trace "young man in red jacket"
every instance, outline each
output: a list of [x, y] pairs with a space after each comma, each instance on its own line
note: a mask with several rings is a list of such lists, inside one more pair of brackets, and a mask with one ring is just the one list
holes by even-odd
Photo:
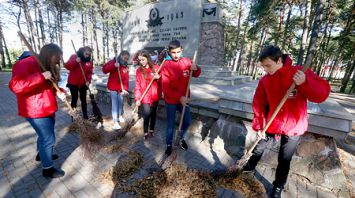
[[[138, 58], [139, 66], [136, 71], [136, 76], [135, 87], [134, 91], [136, 103], [137, 107], [142, 105], [143, 109], [144, 129], [144, 140], [146, 140], [150, 137], [154, 136], [154, 132], [156, 120], [156, 113], [158, 104], [162, 94], [160, 75], [156, 72], [159, 68], [159, 66], [153, 63], [148, 52], [144, 50], [138, 54]], [[155, 79], [146, 93], [146, 94], [143, 98], [143, 94], [147, 88], [152, 79]]]
[[[111, 91], [112, 111], [113, 126], [112, 128], [116, 130], [121, 128], [118, 122], [124, 122], [123, 113], [123, 95], [128, 95], [129, 77], [129, 70], [127, 67], [128, 63], [127, 63], [130, 55], [128, 51], [122, 51], [119, 56], [111, 60], [104, 64], [102, 70], [104, 74], [109, 73], [109, 79], [108, 77], [107, 88]], [[123, 87], [121, 87], [120, 79], [119, 78], [118, 71], [119, 69]]]
[[[54, 178], [64, 176], [64, 171], [53, 167], [53, 160], [59, 157], [53, 153], [53, 149], [55, 142], [55, 133], [54, 129], [55, 121], [55, 113], [57, 110], [56, 92], [50, 80], [59, 79], [59, 76], [55, 76], [59, 73], [57, 65], [61, 61], [62, 51], [56, 44], [47, 44], [41, 48], [38, 58], [46, 68], [46, 71], [42, 71], [38, 63], [34, 57], [30, 56], [20, 60], [13, 65], [12, 76], [9, 86], [10, 90], [16, 95], [18, 106], [18, 114], [26, 119], [34, 129], [38, 136], [37, 143], [37, 147], [38, 153], [36, 157], [37, 161], [41, 160], [42, 168], [42, 175], [45, 177]], [[62, 100], [66, 99], [65, 96], [62, 92], [58, 97]], [[52, 73], [49, 71], [55, 71]]]
[[69, 59], [65, 65], [66, 69], [69, 69], [69, 74], [67, 86], [70, 90], [71, 96], [71, 107], [76, 108], [77, 104], [78, 97], [78, 93], [80, 94], [80, 98], [83, 115], [84, 119], [88, 119], [87, 108], [87, 103], [86, 98], [87, 90], [91, 81], [92, 76], [93, 72], [93, 63], [91, 59], [92, 48], [86, 46], [79, 49], [76, 54], [73, 54]]
[[[281, 193], [286, 183], [292, 157], [300, 140], [300, 136], [306, 132], [308, 126], [307, 115], [307, 100], [318, 103], [325, 101], [329, 95], [330, 89], [329, 83], [325, 80], [319, 77], [309, 69], [305, 73], [301, 71], [302, 66], [292, 66], [292, 61], [288, 55], [283, 55], [280, 49], [275, 46], [268, 46], [262, 50], [259, 59], [264, 70], [267, 74], [261, 78], [257, 87], [252, 104], [254, 115], [252, 126], [254, 130], [258, 132], [258, 136], [262, 138], [253, 151], [253, 155], [244, 168], [245, 171], [253, 171], [261, 157], [268, 143], [281, 138], [281, 143], [278, 158], [278, 164], [272, 190], [271, 197], [281, 197]], [[295, 90], [288, 96], [287, 100], [264, 135], [261, 132], [280, 102], [289, 87], [293, 83], [297, 84]]]
[[177, 110], [181, 113], [183, 106], [186, 106], [183, 120], [181, 137], [180, 138], [180, 145], [185, 151], [188, 147], [184, 139], [184, 135], [186, 132], [191, 122], [190, 108], [188, 107], [189, 98], [185, 96], [188, 85], [190, 73], [192, 71], [192, 77], [198, 77], [201, 72], [201, 68], [194, 64], [193, 64], [191, 60], [187, 58], [182, 58], [182, 47], [178, 40], [174, 40], [169, 43], [168, 49], [171, 60], [166, 60], [162, 69], [162, 86], [164, 97], [167, 116], [166, 143], [167, 147], [165, 153], [169, 156], [172, 151], [172, 142], [174, 134], [175, 124], [175, 114]]

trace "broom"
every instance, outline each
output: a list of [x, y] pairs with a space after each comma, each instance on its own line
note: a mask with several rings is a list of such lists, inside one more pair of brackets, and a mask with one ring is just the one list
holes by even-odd
[[[214, 171], [211, 173], [214, 178], [223, 177], [234, 177], [240, 174], [243, 168], [249, 160], [252, 155], [252, 152], [262, 138], [258, 136], [257, 139], [248, 151], [233, 165], [229, 167], [225, 170], [218, 170]], [[261, 133], [264, 134], [267, 130], [273, 121], [291, 93], [292, 93], [296, 86], [297, 85], [293, 82], [282, 99], [277, 107], [268, 121], [266, 125], [263, 129]], [[305, 73], [309, 66], [309, 63], [302, 68], [303, 73], [304, 71]]]
[[[88, 88], [90, 99], [92, 106], [93, 114], [96, 120], [101, 123], [102, 126], [103, 122], [102, 114], [95, 99], [95, 98], [90, 89], [88, 85]], [[84, 78], [85, 83], [87, 86], [88, 82], [85, 75], [81, 62], [79, 62], [80, 69], [82, 74]], [[72, 45], [75, 52], [76, 52], [76, 49], [74, 44], [72, 40], [71, 41]]]
[[[183, 107], [181, 114], [179, 125], [179, 127], [177, 131], [176, 132], [174, 141], [174, 145], [177, 146], [178, 146], [179, 142], [179, 137], [182, 132], [181, 130], [184, 116], [185, 111], [186, 107], [186, 105], [188, 105], [189, 104], [185, 104]], [[191, 81], [192, 76], [192, 72], [193, 74], [191, 67], [190, 69], [190, 73], [187, 87], [185, 97], [188, 98], [189, 94], [189, 89]], [[195, 64], [197, 56], [197, 51], [196, 50], [193, 57], [193, 61], [192, 64]]]
[[[99, 150], [100, 150], [100, 145], [97, 143], [101, 141], [101, 132], [96, 129], [91, 123], [81, 118], [78, 114], [71, 106], [65, 98], [64, 101], [69, 110], [69, 113], [77, 124], [80, 135], [80, 141], [83, 147], [84, 151], [84, 155], [89, 158], [92, 158], [95, 153]], [[33, 55], [33, 56], [43, 72], [46, 71], [46, 70], [43, 64], [39, 59], [37, 54], [34, 51], [32, 47], [28, 42], [23, 34], [19, 30], [18, 34], [20, 38], [25, 44], [29, 50]], [[56, 90], [59, 93], [63, 93], [59, 88], [57, 84], [54, 81], [50, 80], [52, 84], [52, 85]]]

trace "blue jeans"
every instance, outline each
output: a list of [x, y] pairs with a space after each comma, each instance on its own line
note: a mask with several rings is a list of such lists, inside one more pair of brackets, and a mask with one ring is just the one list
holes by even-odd
[[123, 95], [116, 91], [112, 91], [109, 93], [111, 93], [112, 111], [112, 118], [114, 122], [117, 122], [118, 118], [118, 115], [121, 116], [123, 115]]
[[[166, 144], [168, 145], [172, 145], [173, 137], [174, 137], [175, 125], [175, 119], [176, 111], [182, 112], [182, 108], [183, 108], [181, 104], [171, 104], [165, 103], [165, 107], [167, 115], [167, 120], [166, 139]], [[183, 139], [186, 132], [191, 122], [190, 107], [188, 106], [186, 106], [184, 115], [183, 122], [181, 130], [180, 139]]]
[[55, 134], [54, 129], [55, 121], [54, 116], [48, 116], [50, 117], [38, 118], [27, 118], [25, 119], [29, 122], [36, 132], [38, 136], [37, 143], [37, 149], [39, 152], [40, 157], [43, 169], [49, 168], [53, 166], [52, 157], [53, 149], [55, 141]]

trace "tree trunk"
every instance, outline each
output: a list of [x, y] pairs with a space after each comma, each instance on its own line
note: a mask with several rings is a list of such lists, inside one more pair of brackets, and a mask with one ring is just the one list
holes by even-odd
[[297, 65], [302, 65], [303, 63], [303, 59], [306, 45], [307, 41], [309, 28], [310, 22], [309, 22], [311, 11], [311, 0], [306, 0], [306, 4], [304, 17], [303, 30], [302, 35], [302, 39], [301, 44], [297, 61]]
[[5, 56], [3, 48], [3, 41], [2, 43], [3, 39], [2, 28], [2, 24], [0, 20], [0, 54], [1, 58], [0, 71], [4, 70], [2, 69], [6, 67]]
[[260, 53], [262, 49], [262, 47], [266, 39], [267, 33], [267, 29], [265, 28], [264, 27], [261, 33], [260, 41], [257, 48], [255, 52], [255, 54], [252, 65], [253, 65], [252, 75], [254, 80], [256, 79], [257, 75], [257, 70], [256, 63]]
[[85, 43], [85, 37], [86, 37], [85, 33], [84, 18], [84, 14], [82, 11], [81, 15], [81, 19], [82, 33], [82, 46], [83, 46], [87, 45]]
[[331, 36], [331, 33], [333, 29], [334, 25], [335, 24], [331, 24], [331, 26], [329, 30], [329, 34], [327, 36], [327, 29], [325, 29], [325, 33], [324, 33], [327, 38], [326, 42], [322, 42], [320, 50], [319, 50], [321, 54], [320, 61], [318, 65], [316, 73], [319, 75], [320, 73], [320, 71], [322, 67], [325, 62], [327, 54], [326, 53], [326, 48], [328, 47]]
[[252, 40], [250, 44], [249, 54], [248, 59], [247, 67], [246, 71], [247, 69], [247, 74], [250, 75], [251, 75], [251, 71], [250, 67], [253, 53], [253, 44], [254, 40]]
[[[281, 12], [280, 10], [279, 25], [277, 29], [277, 35], [281, 35], [282, 23], [283, 25], [285, 11], [286, 3], [282, 6]], [[276, 46], [278, 45], [279, 37], [280, 36], [276, 36], [275, 40], [275, 44]]]
[[96, 14], [94, 6], [92, 6], [91, 11], [92, 20], [93, 30], [93, 35], [96, 47], [96, 59], [99, 63], [100, 61], [99, 56], [100, 58], [100, 52], [98, 43], [97, 34], [97, 29], [96, 22], [97, 24], [96, 18]]
[[309, 66], [312, 64], [313, 59], [315, 52], [317, 49], [317, 45], [318, 33], [321, 25], [322, 17], [322, 13], [323, 7], [324, 5], [323, 0], [319, 0], [317, 8], [314, 22], [311, 35], [310, 41], [307, 54], [306, 60], [305, 64]]
[[22, 5], [23, 7], [26, 20], [29, 27], [29, 31], [32, 44], [33, 44], [33, 47], [36, 52], [40, 49], [40, 47], [36, 45], [36, 39], [37, 37], [35, 29], [33, 23], [28, 6], [28, 4], [29, 0], [22, 0]]
[[288, 51], [285, 48], [285, 46], [288, 40], [288, 35], [289, 23], [292, 12], [292, 5], [290, 2], [289, 7], [289, 8], [286, 21], [285, 26], [285, 28], [284, 32], [282, 45], [281, 49], [285, 51]]
[[[237, 24], [236, 41], [236, 51], [238, 51], [238, 43], [241, 41], [239, 41], [241, 25], [241, 21], [243, 8], [243, 1], [241, 0], [239, 2], [238, 22]], [[239, 65], [234, 63], [237, 61], [236, 60], [236, 56], [234, 56], [233, 61], [233, 71], [237, 71], [239, 69]]]
[[34, 9], [35, 17], [35, 24], [36, 34], [38, 35], [37, 38], [37, 42], [40, 50], [40, 46], [42, 46], [40, 38], [39, 30], [39, 26], [38, 7], [37, 0], [34, 3], [35, 11]]
[[246, 39], [247, 32], [248, 26], [249, 28], [249, 24], [248, 22], [251, 16], [251, 11], [253, 7], [253, 4], [251, 4], [248, 15], [246, 21], [245, 26], [243, 32], [243, 36], [240, 48], [240, 52], [237, 63], [237, 67], [236, 71], [240, 73], [243, 73], [239, 71], [242, 70], [242, 65], [241, 67], [242, 62], [242, 58], [244, 51], [244, 47]]
[[12, 65], [11, 59], [8, 48], [7, 47], [6, 41], [4, 36], [2, 32], [3, 44], [5, 45], [3, 46], [5, 50], [6, 55], [8, 62], [9, 65]]
[[63, 48], [63, 13], [62, 2], [60, 0], [56, 1], [59, 3], [59, 7], [57, 8], [57, 12], [58, 28], [58, 36], [59, 44], [60, 48]]
[[329, 75], [327, 80], [330, 81], [332, 80], [332, 78], [335, 67], [338, 67], [338, 65], [341, 55], [341, 53], [338, 53], [335, 60], [332, 65], [331, 68]]
[[44, 25], [44, 22], [41, 9], [40, 8], [39, 0], [37, 0], [38, 4], [38, 9], [39, 23], [41, 32], [41, 36], [42, 44], [44, 45], [46, 42], [46, 37]]
[[48, 28], [50, 40], [51, 44], [52, 42], [53, 44], [55, 39], [54, 38], [51, 22], [50, 17], [50, 11], [48, 6], [47, 9], [47, 16]]

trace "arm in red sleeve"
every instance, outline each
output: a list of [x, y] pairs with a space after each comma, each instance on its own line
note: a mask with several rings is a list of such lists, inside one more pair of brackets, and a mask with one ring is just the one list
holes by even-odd
[[134, 93], [136, 101], [137, 101], [141, 98], [142, 94], [141, 89], [141, 81], [142, 83], [141, 79], [142, 81], [141, 76], [141, 72], [139, 68], [136, 71], [136, 75], [135, 86]]
[[306, 81], [302, 84], [298, 86], [297, 87], [297, 88], [303, 95], [307, 97], [307, 99], [313, 102], [320, 103], [324, 101], [328, 98], [330, 91], [330, 86], [328, 82], [320, 77], [310, 70], [308, 69], [305, 74], [306, 74]]
[[10, 82], [9, 85], [10, 90], [11, 90], [16, 94], [24, 94], [29, 92], [40, 86], [41, 84], [45, 82], [45, 78], [43, 76], [40, 72], [32, 74], [27, 76], [23, 75], [25, 72], [24, 70], [20, 70], [18, 71], [13, 71], [13, 77]]
[[123, 89], [127, 91], [129, 90], [129, 69], [128, 67], [124, 69], [128, 71], [124, 73], [123, 70], [119, 70], [121, 71], [122, 83], [124, 88]]
[[252, 127], [255, 131], [262, 130], [265, 126], [266, 121], [268, 104], [265, 89], [263, 85], [262, 86], [262, 81], [259, 81], [252, 103], [253, 113], [254, 111], [254, 117], [252, 123]]
[[76, 54], [73, 54], [69, 59], [65, 65], [65, 68], [69, 70], [69, 71], [74, 69], [75, 68], [79, 66], [79, 64], [76, 60], [77, 57]]
[[102, 68], [103, 73], [106, 74], [115, 70], [117, 71], [117, 68], [115, 66], [115, 62], [114, 60], [110, 60], [110, 61], [104, 64]]
[[199, 77], [200, 73], [201, 75], [201, 68], [197, 66], [198, 69], [193, 71], [192, 76], [196, 78]]
[[89, 83], [91, 83], [93, 71], [93, 65], [91, 64], [89, 68], [86, 70], [85, 75], [86, 73], [86, 78]]

